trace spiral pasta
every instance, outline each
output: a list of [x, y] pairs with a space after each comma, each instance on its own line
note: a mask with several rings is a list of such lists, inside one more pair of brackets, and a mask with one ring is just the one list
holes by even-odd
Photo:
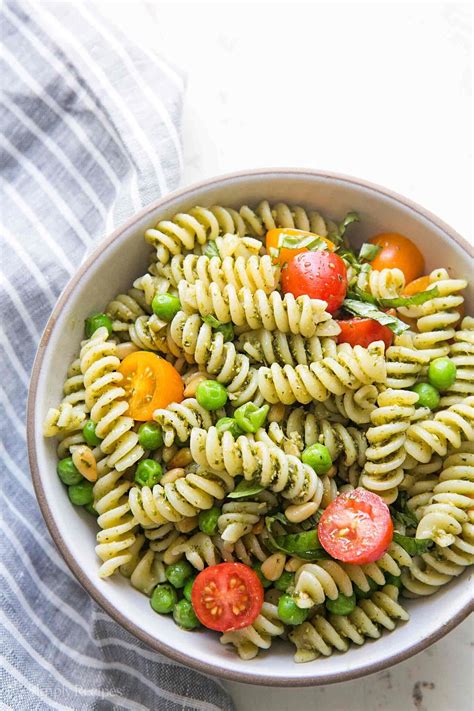
[[268, 435], [275, 444], [285, 450], [287, 442], [296, 444], [298, 454], [307, 447], [317, 443], [323, 444], [328, 448], [332, 461], [336, 461], [340, 455], [344, 454], [344, 463], [349, 466], [356, 462], [362, 467], [365, 462], [365, 453], [367, 446], [367, 441], [364, 433], [355, 428], [348, 428], [339, 423], [332, 423], [324, 419], [320, 419], [313, 414], [301, 408], [293, 409], [283, 426], [273, 422], [268, 425]]
[[165, 567], [159, 556], [152, 550], [143, 548], [146, 540], [144, 534], [140, 534], [135, 536], [135, 541], [128, 551], [131, 556], [130, 560], [120, 567], [120, 573], [125, 577], [129, 578], [132, 586], [149, 597], [157, 584], [166, 582]]
[[468, 443], [446, 459], [438, 480], [433, 489], [429, 504], [425, 507], [417, 528], [416, 536], [420, 539], [426, 538], [435, 541], [440, 547], [445, 547], [454, 543], [456, 536], [462, 535], [463, 525], [469, 522], [474, 523], [474, 442]]
[[403, 388], [409, 388], [415, 384], [424, 367], [429, 361], [429, 354], [425, 351], [417, 349], [414, 344], [414, 335], [408, 332], [395, 337], [394, 342], [386, 351], [387, 387], [397, 390]]
[[419, 306], [408, 307], [399, 309], [400, 313], [410, 318], [416, 318], [416, 324], [418, 332], [412, 339], [416, 348], [427, 351], [430, 359], [441, 357], [449, 354], [449, 344], [455, 333], [454, 327], [461, 318], [457, 309], [464, 303], [464, 297], [458, 293], [466, 288], [467, 282], [463, 279], [451, 279], [446, 269], [437, 269], [430, 273], [430, 283], [438, 289], [439, 295]]
[[243, 218], [250, 233], [262, 238], [266, 231], [279, 227], [295, 228], [312, 232], [324, 237], [330, 233], [337, 230], [337, 226], [332, 220], [327, 220], [318, 212], [314, 210], [308, 211], [299, 206], [290, 206], [284, 203], [278, 203], [271, 207], [268, 201], [264, 200], [254, 210], [247, 206], [243, 206], [240, 210], [240, 214]]
[[450, 444], [455, 448], [459, 448], [463, 440], [474, 441], [474, 396], [469, 396], [460, 403], [455, 404], [446, 409], [438, 411], [433, 417], [411, 425], [407, 430], [405, 446], [407, 452], [414, 460], [424, 463], [428, 462], [434, 453], [445, 457]]
[[172, 219], [162, 220], [153, 228], [148, 229], [145, 233], [145, 240], [156, 248], [156, 255], [159, 262], [166, 264], [172, 256], [194, 249], [196, 245], [202, 245], [211, 240], [215, 240], [218, 236], [228, 233], [243, 235], [244, 224], [236, 211], [218, 206], [213, 208], [195, 207], [185, 213], [177, 213]]
[[192, 357], [198, 365], [205, 365], [207, 372], [215, 376], [219, 382], [227, 385], [227, 390], [235, 404], [239, 405], [253, 399], [257, 388], [257, 374], [250, 366], [248, 357], [237, 352], [234, 344], [230, 342], [225, 342], [223, 334], [215, 331], [197, 315], [187, 316], [181, 311], [176, 314], [170, 325], [170, 334], [176, 344], [188, 357]]
[[405, 609], [398, 603], [398, 590], [395, 586], [387, 585], [381, 590], [374, 593], [370, 599], [360, 600], [353, 612], [346, 616], [332, 615], [325, 617], [319, 613], [312, 620], [296, 627], [289, 633], [289, 638], [296, 646], [295, 662], [306, 662], [311, 661], [321, 655], [328, 656], [335, 650], [342, 652], [347, 651], [351, 642], [360, 646], [369, 638], [376, 639], [380, 637], [383, 629], [390, 631], [395, 629], [396, 621], [407, 621], [409, 616]]
[[404, 596], [409, 597], [419, 597], [428, 596], [437, 592], [439, 588], [447, 584], [454, 578], [462, 574], [467, 566], [474, 564], [474, 537], [472, 529], [467, 529], [462, 538], [456, 535], [454, 541], [448, 548], [435, 545], [432, 550], [414, 558], [409, 569], [403, 572], [401, 578], [404, 589]]
[[[318, 334], [306, 339], [298, 334], [288, 334], [277, 330], [271, 331], [260, 329], [242, 333], [237, 340], [237, 347], [239, 351], [247, 354], [252, 363], [267, 365], [275, 364], [295, 366], [299, 364], [308, 366], [313, 362], [320, 360], [325, 357], [335, 356], [337, 352], [337, 347], [333, 336], [337, 336], [341, 329], [333, 319], [318, 324], [316, 329]], [[324, 329], [325, 335], [319, 335]]]
[[216, 547], [212, 541], [211, 537], [202, 532], [198, 532], [186, 540], [171, 547], [171, 552], [175, 555], [183, 554], [191, 565], [198, 570], [203, 570], [205, 566], [215, 565], [220, 562], [221, 558]]
[[198, 280], [194, 285], [189, 285], [185, 282], [181, 282], [178, 288], [179, 295], [183, 310], [187, 313], [199, 313], [202, 317], [213, 315], [222, 323], [232, 323], [240, 327], [256, 330], [262, 328], [272, 331], [278, 330], [284, 333], [300, 334], [307, 338], [315, 335], [319, 324], [332, 320], [330, 315], [326, 310], [326, 302], [305, 296], [295, 297], [291, 294], [281, 295], [275, 290], [268, 296], [262, 289], [253, 292], [245, 287], [237, 291], [232, 285], [227, 285], [223, 290], [213, 281], [208, 287]]
[[409, 391], [388, 389], [379, 395], [377, 402], [377, 408], [371, 415], [371, 421], [372, 425], [367, 432], [367, 438], [370, 445], [366, 451], [366, 461], [363, 474], [360, 480], [361, 485], [379, 495], [388, 503], [392, 503], [398, 496], [398, 486], [404, 478], [403, 465], [406, 455], [405, 448], [406, 434], [410, 424], [410, 420], [414, 413], [414, 406], [418, 399], [417, 394]]
[[152, 269], [160, 276], [167, 279], [172, 286], [176, 288], [183, 281], [192, 286], [198, 281], [208, 287], [212, 283], [216, 283], [222, 291], [227, 285], [231, 285], [237, 290], [246, 288], [253, 292], [259, 289], [268, 294], [278, 287], [279, 279], [279, 268], [273, 264], [270, 255], [258, 256], [254, 255], [247, 259], [242, 257], [235, 258], [228, 256], [222, 259], [216, 256], [210, 258], [203, 255], [190, 254], [185, 256], [179, 255], [173, 257], [169, 263], [164, 265], [159, 263]]
[[165, 408], [156, 410], [153, 415], [153, 419], [159, 424], [162, 430], [164, 439], [165, 446], [170, 447], [174, 442], [176, 437], [182, 442], [186, 441], [190, 436], [193, 428], [198, 427], [207, 429], [217, 421], [223, 415], [223, 411], [218, 411], [210, 412], [199, 405], [195, 398], [187, 398], [180, 403], [172, 403]]
[[293, 597], [299, 608], [307, 608], [322, 604], [328, 598], [334, 601], [341, 593], [348, 597], [354, 593], [354, 584], [363, 592], [367, 592], [371, 589], [369, 579], [378, 585], [385, 585], [386, 581], [385, 575], [400, 576], [403, 569], [411, 566], [411, 556], [397, 543], [392, 542], [387, 552], [373, 564], [357, 565], [337, 562], [332, 560], [322, 560], [315, 563], [306, 563], [300, 566], [296, 573]]
[[260, 612], [253, 624], [238, 630], [224, 633], [219, 640], [223, 644], [232, 644], [236, 647], [238, 655], [245, 660], [249, 660], [255, 657], [260, 649], [269, 649], [273, 638], [282, 634], [284, 630], [284, 626], [281, 622], [278, 616], [277, 607], [269, 602], [264, 602]]
[[130, 467], [143, 456], [144, 451], [138, 442], [138, 434], [133, 431], [134, 419], [126, 415], [129, 406], [125, 398], [125, 390], [119, 385], [123, 376], [116, 370], [120, 363], [116, 353], [116, 345], [108, 339], [108, 330], [101, 326], [81, 348], [80, 357], [86, 395], [86, 405], [90, 410], [90, 417], [96, 425], [96, 435], [101, 439], [100, 448], [108, 457], [107, 462], [109, 467], [122, 471]]
[[403, 272], [397, 268], [387, 268], [380, 270], [371, 269], [368, 271], [361, 271], [358, 276], [356, 282], [357, 287], [363, 291], [366, 292], [377, 299], [392, 298], [398, 297], [405, 287], [405, 278]]
[[193, 428], [190, 441], [190, 447], [193, 459], [201, 465], [216, 471], [225, 471], [233, 477], [243, 474], [246, 480], [254, 480], [264, 487], [281, 494], [285, 498], [296, 501], [309, 501], [317, 493], [318, 477], [312, 468], [304, 464], [296, 457], [286, 454], [277, 447], [255, 440], [249, 436], [241, 435], [236, 440], [229, 431], [220, 434], [214, 426], [206, 430]]
[[233, 479], [223, 471], [210, 471], [198, 468], [197, 471], [188, 471], [174, 481], [155, 485], [152, 489], [147, 486], [132, 488], [129, 496], [131, 510], [142, 527], [147, 528], [152, 527], [156, 524], [163, 524], [169, 522], [177, 522], [186, 517], [194, 517], [199, 511], [211, 508], [215, 499], [222, 499], [233, 487]]
[[266, 514], [269, 509], [268, 504], [264, 501], [237, 501], [225, 503], [222, 507], [222, 512], [218, 519], [218, 530], [223, 541], [234, 543], [243, 536], [251, 532], [253, 527], [259, 520], [261, 516]]
[[130, 481], [123, 479], [121, 471], [113, 469], [97, 480], [93, 488], [94, 507], [98, 514], [97, 523], [101, 530], [97, 533], [97, 540], [96, 553], [102, 562], [99, 571], [99, 577], [107, 577], [113, 574], [119, 567], [127, 564], [132, 559], [132, 547], [136, 541], [135, 531], [137, 523], [131, 513], [128, 498], [128, 492], [132, 485]]
[[281, 402], [288, 405], [297, 402], [308, 404], [311, 400], [324, 401], [332, 394], [343, 395], [348, 390], [355, 390], [362, 385], [373, 383], [383, 383], [386, 378], [385, 362], [383, 355], [384, 350], [382, 342], [374, 342], [366, 349], [359, 346], [352, 347], [347, 344], [341, 344], [335, 357], [327, 357], [312, 363], [308, 366], [300, 365], [293, 367], [289, 365], [281, 366], [275, 363], [268, 367], [261, 367], [258, 371], [258, 388], [265, 401], [272, 403]]
[[440, 407], [448, 407], [454, 404], [460, 403], [468, 396], [474, 395], [474, 318], [467, 316], [462, 320], [459, 330], [454, 333], [454, 341], [449, 348], [449, 357], [456, 367], [456, 378], [454, 383], [443, 395], [440, 401]]

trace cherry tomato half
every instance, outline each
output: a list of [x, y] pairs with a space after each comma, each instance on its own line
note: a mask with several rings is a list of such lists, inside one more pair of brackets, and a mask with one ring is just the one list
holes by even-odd
[[423, 274], [425, 264], [423, 256], [420, 251], [412, 241], [405, 236], [395, 233], [384, 233], [378, 235], [369, 241], [372, 243], [378, 245], [383, 248], [371, 262], [372, 269], [381, 270], [385, 268], [398, 268], [404, 273], [406, 281], [409, 282], [417, 278]]
[[345, 297], [348, 283], [345, 264], [339, 255], [322, 249], [322, 251], [308, 252], [294, 256], [282, 271], [282, 288], [284, 293], [291, 293], [296, 297], [306, 294], [312, 298], [324, 300], [328, 303], [327, 310], [331, 314], [339, 309]]
[[259, 614], [263, 603], [263, 587], [255, 571], [241, 563], [222, 563], [206, 568], [198, 574], [193, 584], [191, 597], [194, 610], [201, 623], [207, 628], [223, 632], [240, 629], [253, 623]]
[[356, 317], [350, 319], [337, 321], [341, 329], [341, 332], [338, 337], [338, 343], [348, 343], [352, 346], [359, 345], [366, 348], [374, 341], [383, 340], [387, 349], [393, 343], [393, 332], [387, 327], [372, 319]]
[[286, 235], [290, 237], [299, 237], [303, 239], [305, 237], [311, 237], [318, 238], [325, 242], [327, 248], [331, 251], [335, 250], [335, 245], [329, 239], [308, 231], [290, 228], [275, 228], [268, 231], [266, 235], [266, 249], [268, 254], [271, 254], [271, 250], [275, 249], [279, 250], [278, 258], [271, 260], [282, 265], [298, 254], [309, 251], [306, 247], [292, 249], [287, 247], [279, 247], [280, 237]]
[[120, 384], [125, 390], [129, 405], [128, 414], [134, 419], [140, 421], [147, 421], [151, 419], [154, 411], [159, 408], [163, 408], [172, 402], [181, 402], [183, 398], [183, 382], [177, 370], [167, 361], [153, 353], [146, 351], [137, 351], [127, 356], [121, 363], [118, 371], [124, 376]]
[[360, 487], [350, 492], [340, 495], [332, 501], [322, 514], [318, 527], [318, 537], [323, 548], [335, 559], [352, 564], [364, 564], [376, 561], [382, 556], [388, 547], [393, 537], [393, 526], [388, 505], [377, 495]]

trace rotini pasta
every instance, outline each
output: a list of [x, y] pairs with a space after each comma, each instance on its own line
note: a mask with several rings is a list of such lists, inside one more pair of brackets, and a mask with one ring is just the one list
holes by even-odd
[[357, 287], [363, 291], [368, 293], [377, 299], [392, 298], [398, 297], [405, 287], [405, 278], [403, 272], [397, 268], [391, 269], [383, 269], [379, 271], [372, 269], [368, 271], [361, 271], [358, 276], [356, 282]]
[[308, 366], [313, 362], [318, 361], [325, 357], [334, 357], [337, 352], [337, 347], [333, 336], [337, 336], [340, 330], [336, 322], [332, 319], [317, 325], [317, 331], [325, 330], [327, 337], [316, 335], [309, 338], [304, 338], [300, 335], [288, 334], [277, 330], [271, 331], [260, 329], [243, 333], [238, 337], [237, 344], [238, 350], [248, 355], [252, 363], [267, 365], [275, 364], [295, 366], [299, 364]]
[[264, 400], [271, 403], [281, 402], [285, 404], [292, 404], [296, 402], [307, 404], [313, 400], [324, 401], [332, 394], [343, 395], [348, 390], [355, 390], [364, 384], [383, 383], [386, 378], [386, 372], [383, 354], [383, 344], [375, 342], [366, 349], [359, 346], [352, 348], [346, 344], [339, 348], [336, 356], [324, 358], [307, 366], [301, 365], [294, 367], [287, 365], [282, 367], [275, 363], [268, 367], [261, 367], [258, 371], [258, 388]]
[[459, 330], [454, 333], [454, 341], [449, 348], [449, 355], [456, 368], [456, 378], [454, 383], [443, 395], [440, 401], [440, 406], [445, 408], [455, 404], [461, 403], [466, 397], [474, 395], [474, 318], [467, 316], [462, 320]]
[[269, 649], [273, 638], [281, 635], [284, 631], [284, 626], [278, 616], [277, 607], [268, 602], [264, 602], [259, 615], [251, 625], [240, 630], [227, 632], [221, 636], [220, 641], [223, 644], [233, 644], [236, 648], [239, 655], [242, 659], [247, 660], [254, 658], [258, 653], [259, 649]]
[[392, 585], [388, 585], [380, 591], [374, 593], [370, 599], [360, 600], [355, 610], [346, 616], [330, 615], [326, 618], [322, 615], [317, 615], [309, 622], [305, 622], [294, 629], [289, 635], [290, 641], [294, 643], [297, 649], [295, 656], [295, 662], [306, 662], [311, 661], [321, 655], [328, 656], [335, 650], [342, 652], [347, 651], [351, 642], [360, 646], [369, 638], [376, 639], [380, 637], [382, 630], [392, 631], [396, 625], [396, 621], [407, 621], [409, 616], [405, 609], [398, 603], [398, 589]]

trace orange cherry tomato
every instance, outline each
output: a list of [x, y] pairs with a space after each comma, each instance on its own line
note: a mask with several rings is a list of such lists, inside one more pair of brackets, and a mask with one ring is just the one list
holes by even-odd
[[381, 270], [385, 268], [398, 268], [404, 273], [406, 281], [410, 282], [422, 275], [425, 267], [424, 258], [421, 252], [411, 240], [404, 236], [396, 233], [384, 233], [378, 235], [369, 241], [373, 244], [379, 245], [382, 249], [371, 263], [372, 269]]
[[370, 563], [379, 559], [387, 549], [393, 537], [393, 525], [388, 507], [382, 499], [376, 494], [361, 488], [357, 488], [350, 492], [341, 494], [334, 499], [324, 511], [318, 525], [318, 537], [323, 548], [335, 559], [348, 563], [360, 565]]
[[184, 386], [181, 377], [175, 368], [167, 361], [155, 354], [147, 351], [137, 351], [124, 358], [118, 370], [124, 378], [120, 385], [125, 389], [129, 405], [128, 414], [134, 419], [140, 421], [147, 421], [151, 419], [154, 411], [159, 408], [163, 408], [172, 402], [182, 402]]
[[191, 595], [193, 608], [200, 622], [207, 628], [223, 632], [242, 629], [253, 623], [258, 616], [262, 607], [264, 598], [263, 587], [255, 571], [241, 563], [227, 562], [205, 568], [197, 576], [193, 584]]
[[290, 260], [295, 255], [309, 250], [305, 247], [293, 249], [285, 247], [279, 247], [280, 235], [286, 235], [292, 237], [311, 237], [318, 238], [325, 242], [329, 251], [334, 251], [335, 247], [334, 243], [326, 238], [311, 232], [292, 228], [275, 228], [268, 231], [266, 235], [266, 249], [268, 254], [271, 254], [271, 249], [275, 249], [279, 250], [279, 254], [278, 258], [274, 258], [273, 261], [282, 265]]

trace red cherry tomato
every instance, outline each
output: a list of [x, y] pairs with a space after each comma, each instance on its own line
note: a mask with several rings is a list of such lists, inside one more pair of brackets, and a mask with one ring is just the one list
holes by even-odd
[[338, 496], [324, 511], [318, 525], [318, 537], [323, 548], [335, 559], [352, 564], [364, 564], [376, 561], [382, 556], [388, 547], [393, 537], [393, 525], [388, 507], [378, 495], [361, 488], [352, 491]]
[[263, 603], [263, 587], [255, 571], [241, 563], [223, 563], [206, 568], [197, 575], [192, 587], [192, 605], [199, 620], [207, 628], [223, 632], [237, 630], [252, 624], [259, 614]]
[[342, 332], [338, 335], [338, 343], [348, 343], [352, 346], [359, 345], [366, 348], [374, 341], [383, 340], [387, 349], [393, 343], [393, 332], [387, 327], [372, 319], [355, 317], [347, 320], [337, 320]]
[[306, 294], [312, 298], [324, 300], [328, 303], [327, 310], [331, 314], [339, 309], [345, 297], [347, 289], [347, 276], [345, 264], [339, 255], [325, 250], [311, 252], [306, 252], [293, 257], [282, 271], [282, 287], [284, 293], [291, 293], [296, 297]]

